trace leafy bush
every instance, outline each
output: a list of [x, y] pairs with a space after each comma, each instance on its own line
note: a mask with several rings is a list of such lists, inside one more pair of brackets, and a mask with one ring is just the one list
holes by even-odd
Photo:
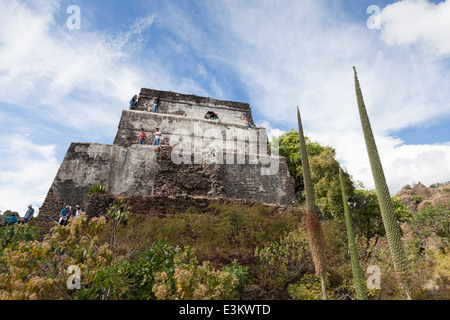
[[236, 264], [224, 270], [218, 270], [212, 267], [210, 262], [204, 262], [200, 265], [194, 255], [194, 250], [186, 246], [175, 258], [175, 269], [173, 274], [165, 272], [160, 272], [155, 275], [155, 284], [152, 289], [157, 299], [184, 300], [225, 300], [238, 299], [241, 295], [243, 287], [245, 283], [240, 283], [240, 281], [247, 279], [245, 269]]
[[222, 270], [214, 269], [209, 262], [198, 263], [195, 257], [195, 252], [191, 247], [186, 247], [182, 250], [169, 247], [165, 240], [161, 240], [148, 250], [142, 253], [137, 261], [130, 263], [124, 260], [104, 270], [99, 271], [91, 287], [83, 292], [80, 297], [84, 299], [118, 299], [139, 300], [147, 299], [169, 300], [181, 299], [186, 300], [197, 299], [236, 299], [242, 297], [242, 289], [248, 279], [245, 267], [239, 266], [236, 262]]
[[86, 195], [87, 199], [88, 198], [93, 194], [106, 194], [107, 190], [106, 189], [103, 185], [94, 185], [90, 187]]
[[267, 242], [263, 248], [256, 248], [255, 255], [259, 260], [260, 264], [258, 266], [257, 273], [260, 280], [260, 284], [266, 291], [283, 291], [287, 284], [299, 279], [305, 272], [309, 271], [313, 268], [311, 256], [309, 249], [306, 232], [302, 227], [291, 232], [286, 236], [281, 238], [276, 241]]
[[423, 244], [427, 239], [431, 240], [433, 244], [437, 246], [442, 252], [446, 252], [450, 246], [450, 202], [445, 204], [439, 204], [435, 206], [427, 205], [419, 212], [412, 217], [408, 224], [414, 234], [416, 239], [420, 239]]
[[322, 292], [320, 280], [318, 276], [314, 274], [308, 273], [303, 276], [299, 283], [289, 285], [288, 290], [289, 294], [293, 299], [298, 300], [317, 300], [322, 299]]
[[58, 225], [53, 228], [48, 236], [42, 241], [20, 241], [16, 247], [9, 246], [3, 250], [6, 267], [6, 272], [0, 274], [0, 299], [69, 299], [74, 292], [68, 287], [67, 282], [69, 276], [66, 272], [69, 266], [78, 266], [82, 272], [83, 285], [89, 285], [97, 271], [109, 266], [113, 260], [107, 245], [97, 244], [97, 235], [103, 230], [104, 218], [94, 218], [88, 223], [86, 215], [82, 216], [74, 220], [66, 227]]

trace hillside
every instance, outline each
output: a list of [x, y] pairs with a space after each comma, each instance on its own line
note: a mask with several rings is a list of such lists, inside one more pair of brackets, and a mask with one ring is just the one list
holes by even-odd
[[450, 202], [450, 184], [445, 184], [436, 188], [430, 188], [425, 186], [419, 182], [412, 187], [409, 185], [405, 185], [400, 191], [395, 194], [401, 201], [412, 213], [416, 213], [422, 210], [425, 206], [430, 205], [434, 207], [439, 204], [445, 204]]

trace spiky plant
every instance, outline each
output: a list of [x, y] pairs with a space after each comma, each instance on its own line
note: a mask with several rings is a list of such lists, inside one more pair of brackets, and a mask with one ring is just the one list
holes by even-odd
[[357, 298], [359, 300], [367, 300], [367, 296], [365, 283], [363, 274], [361, 269], [354, 231], [353, 224], [350, 214], [348, 205], [347, 196], [345, 189], [344, 179], [343, 178], [342, 169], [339, 169], [339, 173], [340, 183], [343, 201], [345, 221], [347, 230], [348, 242], [349, 249], [351, 260], [353, 274]]
[[97, 185], [92, 185], [89, 189], [86, 194], [86, 196], [88, 199], [91, 195], [96, 194], [105, 194], [107, 193], [107, 189], [102, 185], [96, 184]]
[[412, 299], [409, 281], [409, 272], [406, 257], [402, 240], [402, 233], [399, 225], [397, 221], [396, 216], [382, 166], [366, 109], [355, 66], [354, 72], [356, 95], [361, 122], [370, 163], [372, 173], [378, 198], [381, 213], [395, 270], [398, 274], [400, 283], [408, 299]]
[[326, 288], [325, 273], [326, 262], [325, 249], [325, 242], [320, 220], [320, 214], [318, 209], [315, 204], [315, 198], [308, 158], [307, 153], [306, 146], [300, 114], [298, 106], [297, 107], [297, 114], [299, 130], [298, 129], [303, 177], [304, 181], [306, 204], [306, 227], [311, 253], [312, 255], [316, 273], [321, 280], [322, 291], [323, 299], [326, 300], [328, 299]]

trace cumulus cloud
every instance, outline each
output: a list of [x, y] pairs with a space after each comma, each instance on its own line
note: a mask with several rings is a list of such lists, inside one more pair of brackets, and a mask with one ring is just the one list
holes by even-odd
[[42, 145], [38, 144], [29, 136], [23, 135], [11, 134], [9, 135], [2, 135], [0, 139], [0, 180], [0, 208], [3, 212], [8, 209], [19, 212], [22, 217], [25, 212], [28, 204], [41, 205], [48, 190], [59, 167], [59, 163], [55, 157], [55, 145]]
[[18, 0], [0, 2], [0, 5], [0, 78], [0, 102], [18, 105], [17, 111], [29, 114], [35, 114], [48, 121], [59, 122], [64, 118], [67, 127], [73, 127], [77, 130], [83, 131], [91, 126], [114, 126], [117, 119], [112, 116], [112, 110], [118, 111], [126, 106], [126, 102], [144, 80], [143, 74], [130, 62], [131, 54], [139, 44], [140, 34], [149, 28], [153, 22], [152, 17], [141, 18], [121, 33], [113, 35], [92, 31], [82, 25], [80, 30], [69, 30], [65, 24], [56, 24], [54, 17], [61, 9], [58, 1], [50, 1], [40, 4], [34, 1], [24, 4]]
[[380, 15], [383, 26], [382, 31], [382, 38], [390, 45], [418, 45], [423, 47], [427, 52], [442, 55], [450, 55], [450, 43], [448, 40], [450, 37], [450, 1], [444, 1], [437, 4], [431, 2], [427, 0], [402, 0], [387, 6], [382, 10]]
[[[448, 181], [450, 177], [450, 144], [414, 145], [405, 145], [401, 139], [392, 137], [385, 134], [375, 134], [375, 138], [378, 150], [387, 182], [391, 193], [394, 194], [407, 184], [412, 184], [420, 182], [426, 185], [430, 185], [434, 183]], [[364, 139], [361, 130], [357, 131], [342, 131], [316, 132], [310, 135], [311, 139], [317, 141], [329, 141], [331, 146], [335, 148], [337, 153], [337, 158], [341, 163], [350, 173], [355, 181], [362, 182], [366, 188], [371, 189], [375, 188]]]

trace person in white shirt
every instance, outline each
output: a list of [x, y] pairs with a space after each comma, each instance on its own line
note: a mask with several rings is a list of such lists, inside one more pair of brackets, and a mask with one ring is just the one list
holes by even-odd
[[160, 139], [162, 135], [162, 134], [159, 130], [159, 128], [156, 128], [156, 132], [154, 134], [152, 131], [152, 133], [155, 138], [153, 144], [154, 145], [159, 146], [160, 144]]
[[79, 205], [77, 205], [76, 208], [76, 212], [75, 217], [77, 217], [81, 216], [82, 212], [82, 211]]

